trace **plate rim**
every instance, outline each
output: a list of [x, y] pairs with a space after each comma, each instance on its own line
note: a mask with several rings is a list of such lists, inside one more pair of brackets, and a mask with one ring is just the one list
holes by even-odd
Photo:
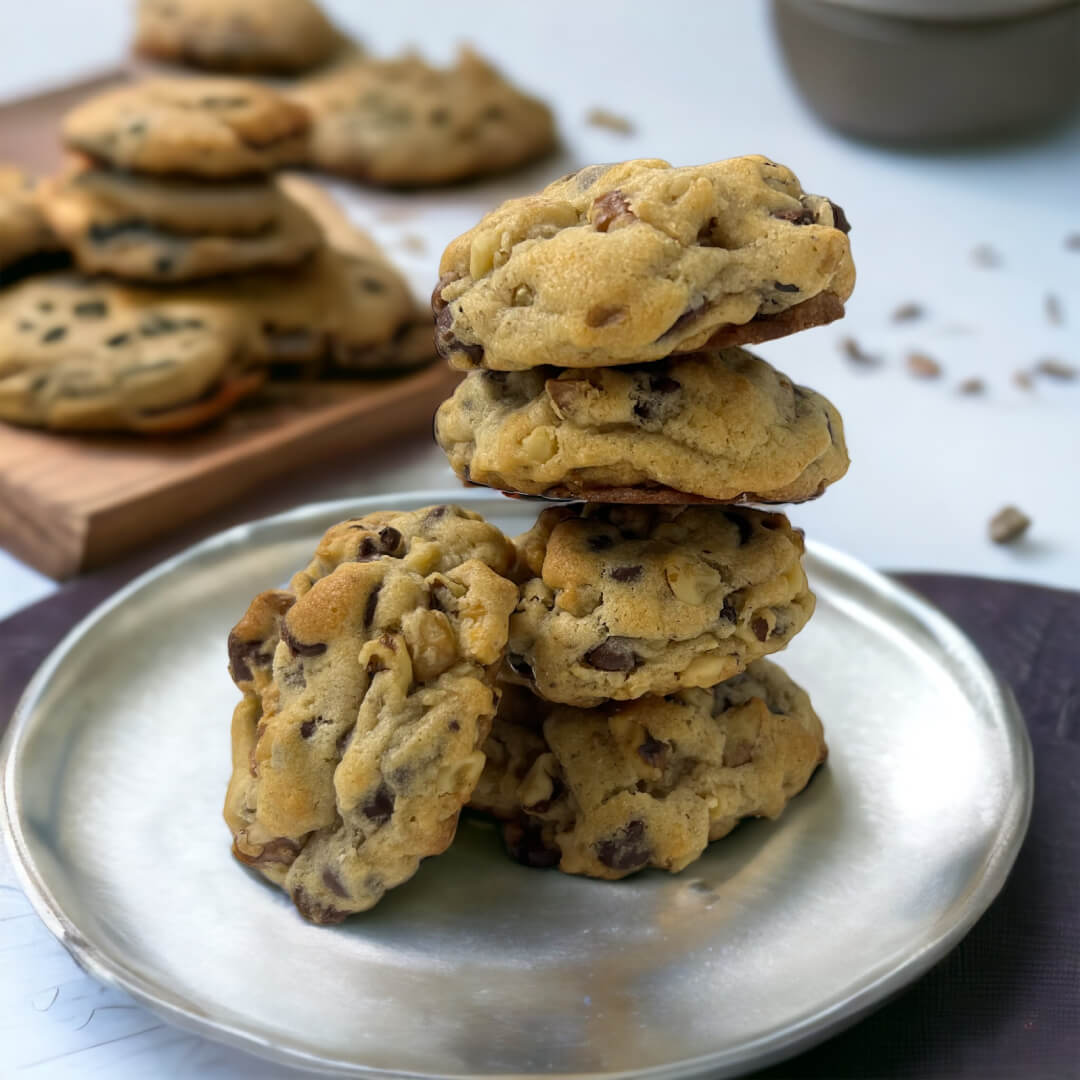
[[[132, 595], [190, 563], [266, 531], [292, 527], [325, 517], [346, 516], [357, 510], [411, 508], [428, 503], [477, 502], [507, 508], [502, 493], [490, 490], [423, 489], [378, 495], [365, 495], [308, 503], [220, 530], [148, 569], [98, 604], [69, 630], [38, 666], [17, 702], [0, 747], [0, 827], [17, 879], [34, 911], [81, 968], [106, 985], [123, 989], [142, 1005], [182, 1029], [275, 1062], [338, 1076], [389, 1076], [422, 1080], [469, 1076], [386, 1069], [326, 1059], [299, 1046], [275, 1042], [251, 1026], [217, 1019], [187, 999], [129, 969], [120, 959], [90, 943], [64, 911], [32, 855], [19, 821], [16, 776], [20, 750], [35, 702], [69, 652], [106, 616]], [[911, 613], [947, 648], [951, 659], [980, 677], [1003, 723], [1013, 782], [996, 837], [976, 886], [940, 932], [874, 979], [848, 995], [754, 1039], [720, 1051], [630, 1071], [550, 1075], [667, 1080], [700, 1075], [732, 1076], [788, 1058], [842, 1031], [922, 975], [960, 943], [1001, 891], [1023, 844], [1031, 817], [1034, 787], [1034, 763], [1029, 731], [1014, 694], [995, 674], [970, 637], [938, 607], [908, 587], [830, 545], [807, 540], [808, 554]], [[484, 1074], [486, 1080], [520, 1080], [535, 1074]]]

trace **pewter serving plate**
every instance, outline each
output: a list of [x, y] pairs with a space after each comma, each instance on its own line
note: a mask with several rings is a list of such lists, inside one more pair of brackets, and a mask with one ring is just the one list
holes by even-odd
[[5, 741], [4, 806], [9, 841], [27, 892], [47, 925], [87, 969], [182, 1026], [278, 1060], [343, 1075], [683, 1077], [731, 1075], [793, 1053], [845, 1025], [926, 970], [963, 936], [1000, 889], [1024, 835], [1033, 788], [1030, 750], [1022, 718], [968, 640], [934, 608], [848, 557], [811, 543], [807, 563], [818, 600], [817, 615], [780, 660], [813, 697], [831, 747], [828, 763], [779, 820], [746, 822], [678, 876], [649, 871], [613, 884], [525, 868], [506, 858], [493, 825], [464, 819], [454, 845], [371, 911], [330, 929], [306, 924], [286, 896], [234, 861], [220, 810], [229, 769], [229, 717], [237, 695], [226, 673], [225, 635], [256, 592], [280, 584], [307, 562], [318, 536], [333, 522], [372, 510], [451, 501], [479, 510], [511, 534], [528, 527], [536, 505], [458, 491], [324, 503], [230, 530], [157, 567], [98, 608], [56, 648], [27, 689]]

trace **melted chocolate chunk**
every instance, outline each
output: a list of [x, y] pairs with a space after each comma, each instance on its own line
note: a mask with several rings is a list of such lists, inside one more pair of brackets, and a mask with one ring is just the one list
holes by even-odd
[[670, 748], [670, 744], [664, 741], [656, 739], [646, 730], [646, 739], [638, 746], [637, 751], [644, 762], [654, 767], [660, 767], [665, 754]]
[[834, 219], [834, 227], [846, 234], [851, 231], [851, 226], [842, 207], [830, 200], [827, 200], [832, 210]]
[[668, 394], [673, 393], [681, 389], [682, 384], [672, 377], [665, 375], [651, 375], [649, 382], [649, 387], [652, 392], [662, 394]]
[[561, 855], [557, 848], [547, 846], [544, 842], [542, 825], [526, 820], [507, 823], [503, 829], [503, 838], [508, 854], [519, 863], [534, 868], [550, 868], [558, 865]]
[[281, 626], [281, 638], [295, 655], [306, 656], [319, 656], [327, 650], [327, 644], [323, 642], [310, 643], [302, 643], [294, 636], [287, 622], [282, 619]]
[[767, 620], [761, 616], [755, 616], [751, 621], [751, 629], [759, 641], [765, 642], [769, 635], [769, 626]]
[[358, 547], [355, 561], [360, 562], [370, 561], [385, 555], [394, 555], [398, 550], [402, 542], [402, 534], [391, 526], [383, 526], [376, 536], [368, 536], [364, 537]]
[[381, 783], [375, 792], [363, 805], [361, 809], [365, 816], [377, 826], [381, 826], [390, 820], [395, 806], [395, 793], [384, 783]]
[[264, 641], [241, 640], [234, 632], [230, 632], [227, 643], [230, 671], [235, 682], [250, 681], [253, 677], [252, 665], [262, 668], [268, 666], [272, 659], [272, 653], [263, 652]]
[[328, 905], [323, 904], [308, 895], [303, 886], [297, 885], [291, 895], [292, 899], [300, 914], [309, 920], [321, 924], [332, 924], [339, 923], [347, 917], [348, 913]]
[[719, 614], [719, 618], [727, 620], [733, 623], [737, 621], [737, 613], [731, 601], [730, 597], [726, 598]]
[[107, 305], [105, 301], [100, 299], [79, 302], [74, 305], [73, 311], [76, 316], [84, 318], [101, 318], [107, 316]]
[[677, 333], [697, 319], [706, 309], [708, 305], [704, 300], [701, 303], [688, 307], [657, 340], [661, 340]]
[[61, 340], [66, 336], [67, 330], [66, 326], [55, 326], [44, 333], [41, 338], [42, 343], [52, 343]]
[[634, 652], [629, 639], [622, 637], [611, 637], [590, 650], [582, 657], [585, 663], [596, 669], [611, 672], [628, 672], [634, 670], [641, 662], [640, 657]]
[[109, 347], [118, 347], [131, 342], [131, 334], [127, 332], [120, 332], [108, 338], [105, 343]]
[[648, 862], [651, 852], [646, 841], [644, 821], [638, 819], [634, 819], [608, 839], [598, 842], [595, 847], [598, 860], [605, 866], [618, 871], [629, 871], [639, 869]]
[[306, 720], [300, 726], [300, 733], [302, 738], [307, 739], [311, 737], [319, 724], [324, 721], [320, 715]]
[[610, 577], [614, 580], [621, 583], [629, 583], [635, 581], [642, 575], [643, 571], [642, 565], [613, 567], [610, 572]]
[[334, 870], [326, 866], [323, 871], [321, 878], [324, 885], [332, 892], [339, 897], [349, 899], [349, 894], [344, 884]]
[[774, 281], [774, 288], [778, 291], [788, 293], [796, 293], [800, 291], [798, 284], [786, 284], [778, 281]]

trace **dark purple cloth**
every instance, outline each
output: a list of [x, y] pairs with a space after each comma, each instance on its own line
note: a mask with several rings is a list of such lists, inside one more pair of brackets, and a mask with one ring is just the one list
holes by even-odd
[[[975, 1080], [1078, 1080], [1080, 1076], [1080, 594], [1020, 584], [945, 575], [898, 574], [899, 579], [935, 603], [971, 635], [997, 673], [1013, 687], [1028, 723], [1034, 748], [1036, 782], [1031, 829], [1004, 891], [962, 943], [927, 975], [870, 1016], [816, 1048], [757, 1075], [764, 1080], [797, 1080], [810, 1077], [834, 1080], [954, 1080], [959, 1077]], [[129, 564], [70, 582], [57, 593], [0, 623], [0, 729], [5, 723], [34, 668], [62, 635], [97, 603], [141, 568]]]

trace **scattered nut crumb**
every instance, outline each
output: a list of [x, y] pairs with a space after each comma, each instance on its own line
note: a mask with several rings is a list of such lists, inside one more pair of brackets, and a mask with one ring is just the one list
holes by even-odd
[[1029, 372], [1023, 370], [1019, 370], [1014, 373], [1012, 379], [1013, 383], [1019, 388], [1025, 390], [1031, 390], [1033, 386], [1033, 381]]
[[957, 388], [958, 393], [965, 395], [976, 395], [981, 394], [985, 391], [986, 387], [984, 380], [978, 377], [971, 377], [960, 382]]
[[1007, 544], [1017, 540], [1023, 536], [1031, 524], [1031, 519], [1016, 507], [1010, 505], [1003, 508], [989, 521], [989, 534], [992, 541], [998, 544]]
[[985, 268], [995, 268], [1001, 265], [1002, 260], [999, 254], [994, 248], [987, 244], [979, 244], [971, 251], [971, 256], [976, 265]]
[[929, 355], [918, 352], [913, 352], [908, 354], [906, 361], [908, 370], [911, 374], [921, 378], [936, 378], [941, 376], [943, 372], [941, 365]]
[[627, 135], [633, 134], [635, 129], [633, 124], [628, 118], [601, 107], [592, 107], [586, 115], [586, 122], [592, 126], [605, 128], [618, 134]]
[[1047, 293], [1045, 299], [1044, 304], [1044, 308], [1047, 320], [1053, 325], [1058, 326], [1064, 324], [1064, 311], [1060, 300], [1054, 293]]
[[1080, 251], [1080, 232], [1073, 232], [1075, 233], [1068, 234], [1065, 239], [1065, 246], [1067, 250], [1074, 251]]
[[400, 244], [403, 249], [416, 254], [424, 254], [427, 250], [427, 243], [423, 236], [416, 233], [407, 232], [400, 235]]
[[924, 308], [919, 304], [915, 302], [907, 302], [896, 308], [892, 314], [892, 321], [897, 323], [914, 321], [922, 318], [925, 314]]
[[874, 368], [881, 365], [882, 360], [879, 355], [865, 352], [853, 337], [846, 337], [840, 341], [840, 347], [848, 359], [860, 366], [868, 368]]
[[1075, 379], [1078, 374], [1078, 369], [1074, 366], [1054, 357], [1047, 357], [1038, 361], [1034, 369], [1037, 373], [1060, 380], [1067, 381]]

